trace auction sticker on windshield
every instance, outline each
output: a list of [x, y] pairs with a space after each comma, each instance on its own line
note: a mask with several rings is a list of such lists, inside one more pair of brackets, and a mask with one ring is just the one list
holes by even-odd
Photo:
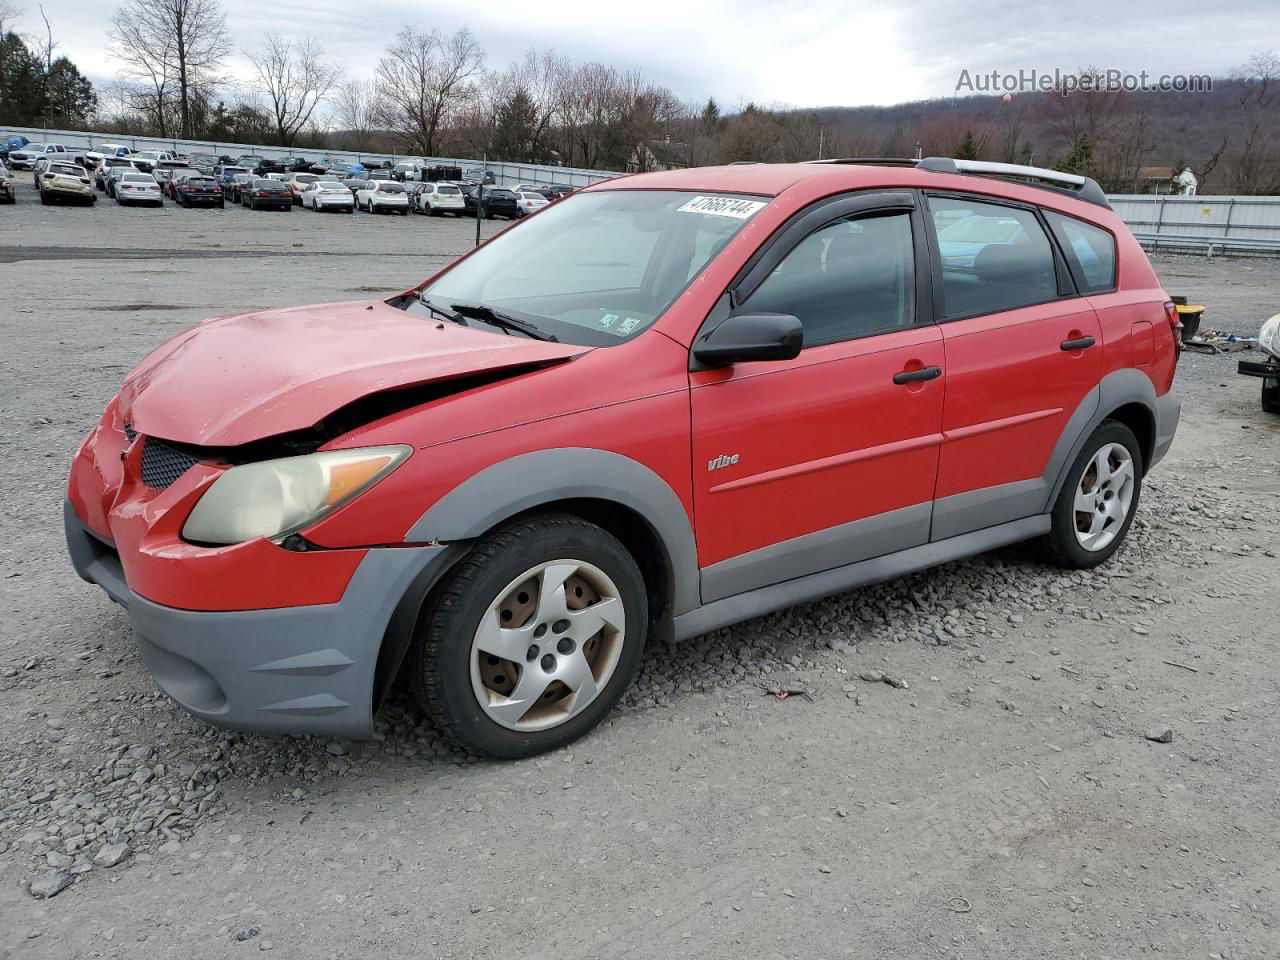
[[718, 196], [697, 196], [678, 208], [677, 212], [707, 214], [742, 219], [747, 219], [766, 205], [766, 201], [760, 201]]

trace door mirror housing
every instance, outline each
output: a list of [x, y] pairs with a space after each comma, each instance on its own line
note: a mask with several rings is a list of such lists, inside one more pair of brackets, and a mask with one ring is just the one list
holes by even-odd
[[792, 359], [799, 355], [803, 342], [803, 328], [800, 320], [792, 315], [773, 313], [759, 313], [731, 316], [712, 329], [700, 335], [693, 344], [692, 356], [702, 368], [725, 367], [739, 362], [781, 360]]

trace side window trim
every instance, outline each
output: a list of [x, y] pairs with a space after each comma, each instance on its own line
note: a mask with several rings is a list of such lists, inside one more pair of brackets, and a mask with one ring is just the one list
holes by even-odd
[[975, 313], [952, 316], [946, 314], [943, 271], [935, 224], [928, 212], [929, 201], [935, 198], [978, 203], [1015, 209], [1031, 214], [1042, 228], [1053, 255], [1057, 293], [1055, 297], [996, 312], [1002, 312], [1082, 297], [1064, 254], [1059, 240], [1040, 207], [996, 196], [958, 191], [930, 190], [924, 191], [923, 218], [928, 243], [932, 281], [932, 299], [937, 323], [947, 323], [991, 314], [987, 313]]
[[[1055, 210], [1046, 213], [1052, 213], [1054, 217], [1045, 216], [1050, 232], [1060, 249], [1076, 289], [1086, 296], [1103, 295], [1116, 292], [1118, 288], [1118, 276], [1119, 262], [1118, 243], [1113, 231], [1099, 224]], [[1060, 225], [1060, 220], [1073, 220], [1085, 226], [1101, 231], [1109, 238], [1112, 246], [1112, 259], [1111, 282], [1107, 287], [1090, 291], [1087, 278], [1075, 252]]]
[[[914, 301], [915, 319], [910, 329], [935, 323], [931, 262], [926, 239], [926, 227], [921, 192], [914, 189], [886, 190], [880, 187], [821, 199], [796, 212], [761, 245], [733, 279], [705, 317], [694, 336], [694, 342], [724, 322], [795, 247], [813, 232], [836, 220], [856, 214], [910, 212], [913, 237], [915, 282]], [[692, 357], [690, 369], [698, 369]]]

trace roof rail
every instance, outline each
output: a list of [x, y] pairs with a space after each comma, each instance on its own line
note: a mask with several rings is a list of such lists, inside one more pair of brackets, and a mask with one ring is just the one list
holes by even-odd
[[1079, 175], [1032, 166], [987, 161], [961, 160], [943, 157], [929, 157], [918, 162], [917, 169], [940, 173], [984, 175], [1010, 179], [1040, 181], [1034, 185], [1063, 192], [1090, 203], [1112, 209], [1102, 188], [1093, 179]]
[[815, 164], [857, 164], [899, 166], [915, 166], [919, 161], [912, 158], [848, 157], [850, 158], [835, 158], [807, 161], [805, 162]]

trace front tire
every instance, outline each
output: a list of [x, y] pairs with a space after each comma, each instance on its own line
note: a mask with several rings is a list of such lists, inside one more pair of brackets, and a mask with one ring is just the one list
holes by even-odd
[[407, 665], [418, 701], [436, 724], [455, 744], [478, 753], [509, 760], [531, 756], [569, 744], [596, 726], [616, 703], [640, 667], [648, 625], [647, 593], [638, 566], [623, 544], [603, 529], [571, 515], [554, 514], [520, 521], [480, 539], [444, 582], [422, 622]]
[[1046, 539], [1047, 551], [1051, 562], [1068, 569], [1090, 569], [1108, 560], [1123, 543], [1138, 507], [1144, 470], [1143, 455], [1136, 437], [1128, 427], [1116, 420], [1105, 420], [1093, 432], [1073, 463], [1051, 512], [1052, 528]]

